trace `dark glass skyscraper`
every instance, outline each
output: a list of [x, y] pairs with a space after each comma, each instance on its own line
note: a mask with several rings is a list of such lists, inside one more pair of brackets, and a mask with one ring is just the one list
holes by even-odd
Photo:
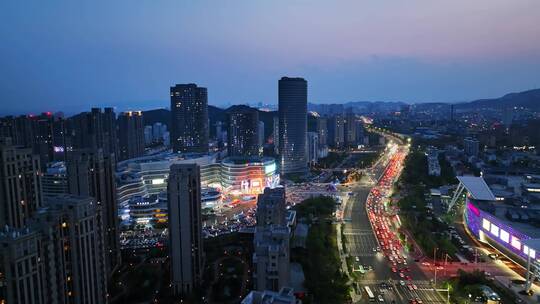
[[171, 104], [171, 144], [175, 152], [208, 152], [209, 125], [208, 118], [207, 88], [199, 87], [195, 84], [178, 84], [170, 88]]
[[229, 156], [254, 156], [259, 155], [259, 115], [258, 110], [247, 106], [240, 105], [231, 107], [228, 111], [229, 124], [228, 137], [228, 152]]
[[302, 78], [296, 78], [282, 77], [279, 81], [279, 131], [280, 135], [279, 144], [281, 175], [292, 173], [303, 173], [307, 171], [306, 143], [307, 129], [307, 82]]

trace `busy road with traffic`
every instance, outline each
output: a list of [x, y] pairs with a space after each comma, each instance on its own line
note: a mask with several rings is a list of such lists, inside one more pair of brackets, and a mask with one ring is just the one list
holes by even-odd
[[355, 284], [355, 291], [360, 297], [360, 303], [378, 302], [385, 303], [446, 303], [446, 299], [433, 289], [433, 284], [425, 275], [419, 266], [415, 251], [405, 249], [399, 236], [400, 222], [397, 207], [389, 204], [394, 182], [398, 179], [403, 168], [404, 160], [408, 152], [408, 146], [404, 144], [398, 144], [394, 141], [390, 143], [379, 161], [365, 174], [366, 178], [347, 187], [353, 194], [344, 211], [344, 220], [343, 236], [349, 256], [354, 258], [353, 272], [358, 279]]

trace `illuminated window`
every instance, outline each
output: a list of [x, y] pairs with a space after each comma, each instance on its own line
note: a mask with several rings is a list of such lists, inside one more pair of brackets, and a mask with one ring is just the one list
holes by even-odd
[[491, 230], [490, 230], [492, 234], [498, 237], [499, 235], [499, 227], [493, 224], [491, 226]]
[[512, 235], [512, 240], [511, 245], [515, 248], [519, 250], [520, 248], [521, 250], [521, 243], [519, 239], [517, 237], [513, 236]]
[[152, 179], [152, 183], [153, 185], [157, 185], [164, 184], [165, 183], [165, 179]]
[[536, 253], [534, 249], [530, 249], [528, 246], [524, 245], [523, 248], [523, 252], [527, 255], [528, 253], [530, 257], [534, 259], [536, 254]]
[[487, 219], [483, 219], [482, 226], [485, 230], [489, 231], [490, 229], [490, 223]]
[[506, 243], [509, 243], [510, 241], [510, 236], [508, 232], [504, 230], [501, 229], [500, 232], [500, 239]]

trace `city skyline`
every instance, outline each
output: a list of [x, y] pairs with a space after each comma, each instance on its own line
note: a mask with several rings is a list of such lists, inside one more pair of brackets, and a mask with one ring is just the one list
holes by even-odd
[[[2, 4], [0, 15], [8, 26], [0, 34], [5, 47], [0, 48], [0, 62], [4, 68], [0, 88], [9, 104], [1, 110], [7, 114], [63, 110], [68, 113], [74, 113], [91, 106], [114, 106], [118, 111], [167, 107], [167, 85], [194, 82], [210, 89], [209, 104], [222, 107], [231, 104], [258, 102], [276, 104], [275, 80], [285, 75], [305, 77], [313, 86], [309, 103], [341, 103], [361, 100], [419, 102], [455, 102], [494, 97], [540, 87], [539, 32], [535, 22], [539, 18], [538, 1], [507, 3], [503, 1], [457, 2], [450, 4], [377, 4], [346, 2], [337, 7], [321, 2], [300, 2], [277, 5], [240, 1], [234, 6], [216, 3], [203, 2], [184, 4], [165, 2], [160, 6], [145, 4], [130, 4], [130, 14], [123, 15], [126, 3], [82, 5], [59, 1], [57, 6], [35, 2], [31, 5]], [[44, 34], [36, 28], [47, 28]], [[200, 20], [215, 20], [208, 24]], [[257, 27], [248, 26], [257, 21]]]

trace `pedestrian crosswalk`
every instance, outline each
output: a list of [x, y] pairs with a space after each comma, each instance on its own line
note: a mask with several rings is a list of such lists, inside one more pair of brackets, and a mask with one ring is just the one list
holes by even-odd
[[[380, 295], [389, 303], [394, 300], [397, 303], [408, 303], [412, 299], [420, 299], [425, 303], [446, 303], [446, 295], [442, 295], [438, 292], [434, 290], [429, 281], [421, 280], [407, 282], [409, 283], [404, 286], [395, 281], [383, 280], [362, 280], [359, 284], [360, 290], [367, 286], [371, 289], [376, 296]], [[415, 284], [417, 289], [409, 288], [408, 284]], [[387, 284], [385, 286], [381, 283]]]

